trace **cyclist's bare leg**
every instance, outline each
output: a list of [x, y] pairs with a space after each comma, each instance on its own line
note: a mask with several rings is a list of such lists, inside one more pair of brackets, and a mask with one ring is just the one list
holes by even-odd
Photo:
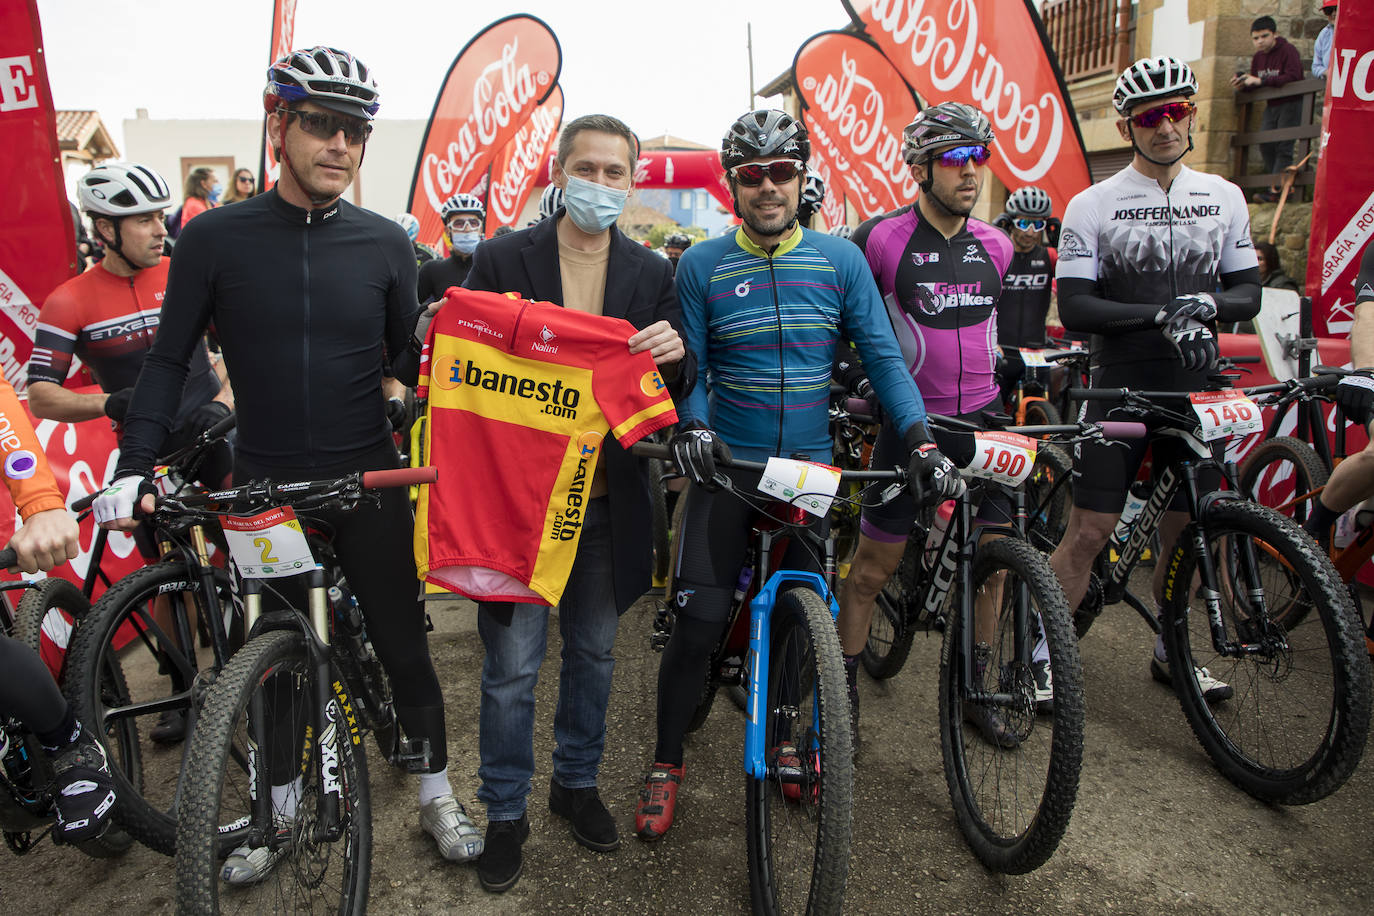
[[1333, 513], [1339, 515], [1374, 494], [1374, 439], [1363, 450], [1344, 459], [1333, 471], [1319, 498], [1322, 504]]
[[1051, 566], [1059, 580], [1070, 608], [1077, 608], [1086, 592], [1094, 561], [1109, 538], [1119, 518], [1119, 513], [1097, 512], [1073, 504], [1063, 538], [1051, 557]]
[[843, 654], [851, 656], [859, 654], [867, 642], [875, 600], [882, 588], [898, 567], [906, 547], [906, 540], [883, 542], [861, 533], [848, 577], [840, 585], [838, 599], [840, 609], [837, 622]]

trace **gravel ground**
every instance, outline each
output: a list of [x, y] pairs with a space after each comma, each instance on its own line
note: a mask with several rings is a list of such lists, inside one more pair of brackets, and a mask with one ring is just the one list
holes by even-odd
[[[1120, 605], [1105, 614], [1082, 645], [1089, 713], [1081, 788], [1069, 831], [1053, 859], [1030, 876], [991, 875], [972, 857], [955, 826], [941, 766], [934, 685], [939, 641], [919, 635], [906, 669], [888, 683], [861, 679], [864, 745], [857, 762], [853, 847], [845, 907], [855, 914], [1038, 913], [1368, 913], [1374, 894], [1374, 861], [1363, 833], [1374, 824], [1374, 771], [1366, 762], [1336, 795], [1315, 805], [1282, 809], [1255, 802], [1220, 776], [1195, 741], [1172, 694], [1150, 680], [1147, 665], [1152, 637], [1133, 612]], [[744, 843], [744, 784], [739, 762], [743, 719], [722, 697], [704, 728], [688, 739], [687, 771], [676, 825], [665, 841], [649, 846], [632, 837], [634, 795], [652, 754], [657, 656], [647, 648], [652, 609], [646, 599], [622, 618], [601, 788], [625, 837], [620, 851], [596, 854], [573, 843], [568, 827], [546, 809], [557, 670], [547, 666], [538, 691], [537, 768], [530, 808], [532, 826], [523, 878], [513, 890], [499, 897], [480, 890], [474, 868], [443, 863], [418, 827], [413, 780], [375, 762], [372, 768], [375, 852], [370, 905], [375, 913], [745, 913], [750, 907]], [[23, 859], [0, 852], [0, 896], [33, 912], [148, 913], [171, 911], [174, 896], [172, 861], [138, 846], [120, 861], [96, 861], [46, 842]], [[482, 808], [476, 802], [478, 673], [482, 656], [470, 603], [433, 603], [433, 651], [449, 704], [450, 767], [455, 788], [480, 822]], [[551, 655], [558, 643], [556, 626], [550, 636]]]

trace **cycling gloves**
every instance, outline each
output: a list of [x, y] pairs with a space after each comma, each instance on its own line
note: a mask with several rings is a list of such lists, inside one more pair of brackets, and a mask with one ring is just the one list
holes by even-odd
[[1173, 346], [1185, 369], [1192, 371], [1210, 370], [1215, 367], [1219, 356], [1218, 344], [1214, 332], [1204, 323], [1214, 320], [1217, 314], [1217, 303], [1210, 294], [1199, 293], [1179, 296], [1163, 306], [1156, 316], [1156, 323]]
[[1371, 418], [1371, 413], [1374, 409], [1374, 379], [1366, 374], [1351, 374], [1342, 378], [1336, 388], [1336, 401], [1347, 419], [1361, 425], [1366, 425]]
[[944, 455], [930, 438], [928, 431], [923, 423], [916, 423], [904, 436], [909, 453], [908, 483], [911, 494], [917, 506], [931, 505], [958, 497], [964, 492], [965, 484], [956, 466]]
[[699, 427], [681, 430], [670, 440], [669, 447], [679, 473], [685, 476], [695, 484], [713, 491], [721, 488], [716, 465], [717, 460], [723, 463], [730, 461], [730, 451], [725, 442], [709, 429]]

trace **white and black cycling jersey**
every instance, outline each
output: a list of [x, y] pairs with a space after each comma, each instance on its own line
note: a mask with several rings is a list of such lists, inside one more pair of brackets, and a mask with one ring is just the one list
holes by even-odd
[[[1111, 177], [1078, 193], [1070, 202], [1064, 216], [1058, 251], [1057, 277], [1096, 281], [1101, 298], [1122, 303], [1165, 304], [1178, 295], [1219, 290], [1221, 275], [1257, 267], [1247, 206], [1241, 189], [1225, 179], [1183, 167], [1166, 193], [1157, 182], [1129, 165]], [[1157, 330], [1103, 336], [1096, 360], [1137, 360], [1159, 357], [1163, 343]]]

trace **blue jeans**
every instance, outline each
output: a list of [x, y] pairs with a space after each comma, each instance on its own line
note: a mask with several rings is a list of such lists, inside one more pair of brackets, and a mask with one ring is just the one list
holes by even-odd
[[[554, 730], [553, 776], [563, 787], [575, 789], [595, 786], [604, 746], [606, 714], [614, 665], [613, 647], [618, 620], [614, 596], [608, 499], [601, 497], [589, 502], [576, 558], [559, 606], [559, 621], [563, 647]], [[487, 806], [488, 821], [517, 820], [524, 813], [534, 771], [533, 741], [536, 682], [545, 653], [549, 606], [515, 603], [508, 626], [503, 622], [506, 605], [479, 603], [478, 630], [486, 651], [482, 672], [479, 735], [480, 758], [478, 798]]]

